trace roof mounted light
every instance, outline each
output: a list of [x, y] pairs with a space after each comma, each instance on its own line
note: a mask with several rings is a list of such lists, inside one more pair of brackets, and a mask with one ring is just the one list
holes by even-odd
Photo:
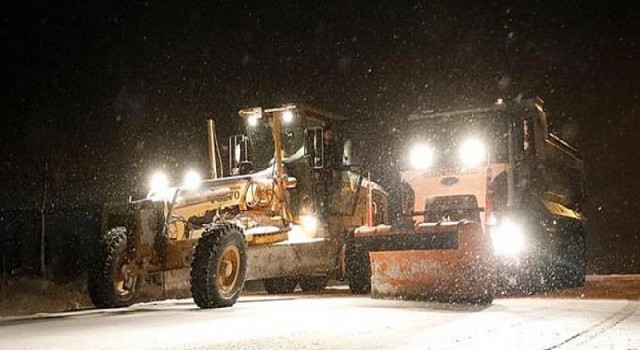
[[486, 148], [483, 142], [477, 139], [473, 138], [464, 141], [461, 146], [459, 150], [459, 154], [460, 160], [463, 166], [468, 167], [475, 167], [479, 166], [487, 161], [487, 153]]
[[256, 107], [254, 108], [246, 108], [239, 111], [240, 118], [241, 117], [247, 119], [247, 124], [248, 122], [249, 126], [253, 127], [257, 126], [259, 118], [260, 120], [263, 116], [263, 112], [261, 107]]
[[258, 117], [254, 115], [252, 115], [247, 118], [247, 123], [248, 121], [249, 126], [253, 127], [257, 126], [258, 122]]
[[292, 110], [288, 109], [282, 112], [282, 122], [285, 124], [291, 123], [292, 122], [294, 118], [294, 114]]

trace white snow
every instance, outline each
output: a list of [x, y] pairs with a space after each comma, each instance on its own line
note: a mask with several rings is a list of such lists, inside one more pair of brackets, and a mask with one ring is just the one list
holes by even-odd
[[[589, 349], [593, 348], [640, 349], [640, 301], [621, 299], [579, 299], [565, 296], [498, 299], [489, 307], [471, 306], [392, 300], [375, 300], [365, 296], [353, 296], [334, 290], [326, 294], [298, 294], [278, 296], [256, 295], [243, 296], [233, 308], [200, 310], [188, 299], [139, 304], [127, 309], [93, 310], [0, 320], [0, 349], [283, 349], [519, 349]], [[612, 285], [617, 277], [601, 279]]]

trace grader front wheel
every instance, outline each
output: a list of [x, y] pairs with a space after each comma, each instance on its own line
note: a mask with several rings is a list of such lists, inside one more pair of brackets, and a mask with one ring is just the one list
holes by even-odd
[[97, 258], [90, 271], [88, 285], [90, 297], [94, 305], [99, 308], [125, 307], [134, 303], [138, 295], [139, 289], [139, 279], [132, 264], [126, 255], [127, 239], [127, 231], [125, 227], [117, 227], [108, 231], [102, 239], [100, 250], [98, 253]]
[[201, 308], [216, 308], [233, 306], [238, 298], [243, 288], [247, 265], [246, 244], [241, 229], [234, 225], [225, 224], [215, 226], [206, 230], [195, 246], [191, 268], [191, 289], [194, 302]]

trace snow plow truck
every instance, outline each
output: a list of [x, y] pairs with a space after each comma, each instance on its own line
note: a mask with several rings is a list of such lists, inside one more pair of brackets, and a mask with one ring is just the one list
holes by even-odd
[[[500, 100], [490, 107], [448, 112], [428, 112], [411, 115], [396, 139], [394, 159], [399, 159], [399, 183], [391, 193], [399, 204], [397, 221], [392, 225], [363, 226], [355, 230], [353, 247], [362, 264], [370, 263], [372, 295], [408, 298], [456, 300], [486, 303], [491, 301], [496, 290], [528, 292], [542, 286], [570, 287], [583, 285], [585, 280], [585, 219], [580, 210], [584, 195], [584, 171], [582, 158], [577, 150], [549, 131], [542, 99], [522, 99], [505, 102]], [[360, 275], [364, 284], [367, 280], [367, 272]]]

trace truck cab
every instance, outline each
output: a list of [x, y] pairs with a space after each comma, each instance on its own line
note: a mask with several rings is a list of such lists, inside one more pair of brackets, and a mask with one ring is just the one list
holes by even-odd
[[489, 107], [448, 112], [427, 112], [410, 115], [406, 127], [407, 133], [397, 147], [402, 164], [400, 194], [403, 211], [399, 217], [400, 221], [419, 222], [444, 222], [463, 219], [481, 222], [483, 234], [490, 234], [501, 280], [508, 284], [518, 286], [542, 280], [578, 285], [584, 282], [584, 233], [582, 227], [584, 219], [580, 211], [584, 193], [584, 170], [581, 157], [577, 150], [549, 131], [542, 100], [538, 99], [501, 101]]

